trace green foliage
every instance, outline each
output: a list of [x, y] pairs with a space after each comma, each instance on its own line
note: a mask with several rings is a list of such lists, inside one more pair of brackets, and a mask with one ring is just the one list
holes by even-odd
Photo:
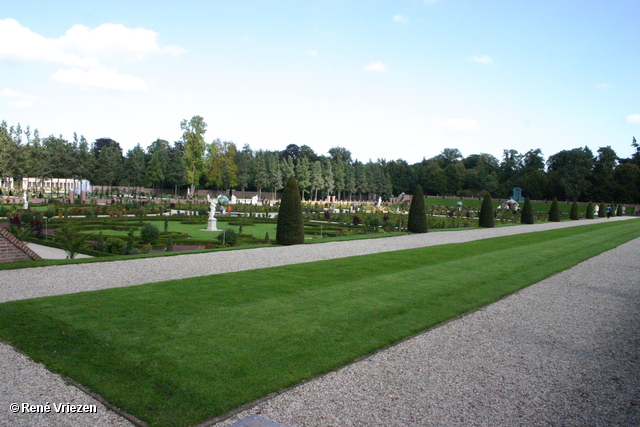
[[586, 211], [586, 216], [585, 214], [586, 219], [594, 219], [594, 207], [592, 202], [590, 201], [587, 206]]
[[421, 186], [418, 184], [412, 198], [409, 211], [407, 228], [409, 232], [416, 233], [426, 233], [428, 229], [426, 214], [426, 209], [423, 191]]
[[554, 222], [558, 222], [561, 220], [559, 207], [558, 204], [557, 198], [554, 198], [548, 214], [548, 220]]
[[167, 214], [164, 218], [164, 232], [167, 233], [168, 231], [169, 220], [169, 216]]
[[265, 235], [264, 240], [264, 244], [270, 244], [270, 237], [268, 232], [266, 232]]
[[623, 207], [620, 203], [617, 208], [616, 215], [617, 216], [623, 216]]
[[155, 244], [160, 236], [159, 228], [152, 224], [147, 223], [140, 229], [140, 234], [141, 240], [143, 244]]
[[169, 236], [167, 240], [166, 252], [173, 252], [174, 250], [173, 241], [172, 236]]
[[606, 207], [604, 203], [605, 202], [601, 202], [599, 206], [598, 217], [601, 218], [605, 218], [606, 216]]
[[578, 205], [577, 201], [574, 201], [571, 208], [570, 215], [571, 216], [569, 216], [571, 220], [579, 220], [579, 212]]
[[289, 178], [284, 189], [278, 215], [277, 221], [276, 240], [278, 244], [285, 245], [301, 244], [304, 243], [304, 229], [302, 209], [299, 190], [294, 176]]
[[78, 233], [73, 229], [71, 229], [65, 226], [55, 231], [55, 238], [62, 248], [67, 254], [69, 259], [72, 259], [84, 249], [85, 243], [90, 236], [89, 234], [84, 234]]
[[237, 242], [238, 237], [237, 233], [233, 230], [232, 229], [229, 229], [225, 230], [217, 236], [217, 239], [222, 242], [230, 246], [235, 245]]
[[480, 209], [479, 216], [479, 226], [485, 228], [494, 228], [494, 212], [490, 193], [487, 192], [484, 198]]
[[523, 208], [521, 214], [521, 223], [524, 224], [534, 224], [534, 217], [531, 202], [529, 197], [526, 197], [525, 199]]
[[126, 242], [122, 239], [115, 237], [109, 237], [106, 242], [105, 247], [106, 251], [110, 253], [115, 255], [119, 255], [123, 254], [123, 252], [126, 246]]
[[104, 238], [103, 233], [104, 232], [100, 231], [97, 238], [96, 242], [94, 246], [94, 249], [98, 251], [103, 252], [105, 249], [105, 242]]

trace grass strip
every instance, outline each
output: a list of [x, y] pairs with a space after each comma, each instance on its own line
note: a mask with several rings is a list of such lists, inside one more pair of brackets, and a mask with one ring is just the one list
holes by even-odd
[[154, 426], [188, 426], [209, 419], [267, 394], [338, 367], [364, 355], [537, 282], [640, 235], [639, 221], [620, 221], [453, 244], [143, 285], [5, 303], [0, 305], [0, 336], [40, 363], [87, 386], [117, 406]]

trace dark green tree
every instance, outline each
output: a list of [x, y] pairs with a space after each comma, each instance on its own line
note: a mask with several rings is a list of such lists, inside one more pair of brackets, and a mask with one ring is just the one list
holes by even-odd
[[560, 212], [558, 203], [557, 198], [554, 198], [551, 207], [549, 211], [549, 221], [558, 222], [560, 221]]
[[301, 244], [304, 243], [304, 229], [302, 207], [299, 190], [296, 182], [295, 177], [291, 176], [287, 182], [284, 189], [278, 215], [277, 222], [276, 240], [278, 244], [285, 245]]
[[570, 219], [573, 220], [579, 220], [579, 210], [577, 201], [574, 201], [571, 208], [570, 213]]
[[418, 184], [415, 189], [413, 197], [411, 201], [408, 218], [408, 231], [414, 233], [425, 233], [428, 231], [428, 227], [426, 215], [426, 210], [424, 196], [421, 186]]
[[587, 206], [586, 213], [585, 217], [587, 218], [585, 219], [594, 219], [594, 211], [593, 202], [592, 204], [591, 200]]
[[486, 228], [494, 228], [494, 212], [490, 193], [487, 192], [483, 200], [480, 211], [479, 216], [479, 226]]
[[602, 201], [599, 206], [598, 217], [601, 218], [605, 218], [606, 216], [606, 207], [604, 203]]
[[525, 197], [524, 204], [521, 215], [521, 223], [526, 224], [534, 224], [534, 217], [531, 202], [529, 197]]
[[617, 207], [616, 216], [623, 216], [623, 209], [622, 204], [619, 204]]

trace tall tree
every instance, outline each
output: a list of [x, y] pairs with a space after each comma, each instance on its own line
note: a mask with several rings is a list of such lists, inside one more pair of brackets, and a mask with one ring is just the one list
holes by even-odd
[[124, 161], [123, 174], [123, 180], [125, 184], [135, 187], [141, 187], [145, 184], [146, 164], [145, 154], [140, 144], [138, 144], [132, 149], [127, 151]]
[[311, 175], [309, 159], [306, 157], [302, 157], [298, 162], [295, 167], [295, 174], [299, 189], [301, 192], [301, 199], [304, 200], [304, 194], [309, 190], [311, 183]]
[[204, 134], [206, 133], [207, 125], [201, 116], [193, 116], [190, 121], [183, 120], [180, 124], [183, 135], [184, 150], [183, 161], [185, 165], [185, 170], [188, 182], [190, 185], [192, 195], [195, 194], [195, 188], [198, 184], [201, 175], [204, 162], [204, 156], [206, 149], [206, 144], [204, 138]]
[[311, 174], [310, 185], [311, 189], [314, 193], [314, 200], [317, 200], [318, 190], [322, 189], [324, 185], [323, 173], [322, 168], [320, 161], [315, 161], [311, 167]]

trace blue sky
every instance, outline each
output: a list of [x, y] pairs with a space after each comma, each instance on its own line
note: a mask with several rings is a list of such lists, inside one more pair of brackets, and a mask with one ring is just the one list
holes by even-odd
[[74, 131], [90, 140], [110, 136], [128, 150], [138, 143], [145, 147], [158, 138], [174, 141], [181, 137], [180, 121], [200, 114], [208, 124], [207, 143], [217, 138], [258, 149], [282, 150], [289, 144], [308, 145], [321, 155], [334, 146], [347, 147], [360, 161], [401, 158], [413, 163], [438, 154], [445, 148], [459, 148], [464, 156], [485, 152], [501, 158], [503, 149], [527, 150], [541, 148], [545, 157], [567, 148], [611, 146], [622, 158], [632, 154], [631, 137], [640, 138], [640, 4], [636, 1], [524, 1], [464, 0], [350, 1], [345, 0], [275, 1], [60, 1], [0, 0], [0, 118], [10, 124], [30, 125], [45, 136], [53, 133], [71, 139]]

